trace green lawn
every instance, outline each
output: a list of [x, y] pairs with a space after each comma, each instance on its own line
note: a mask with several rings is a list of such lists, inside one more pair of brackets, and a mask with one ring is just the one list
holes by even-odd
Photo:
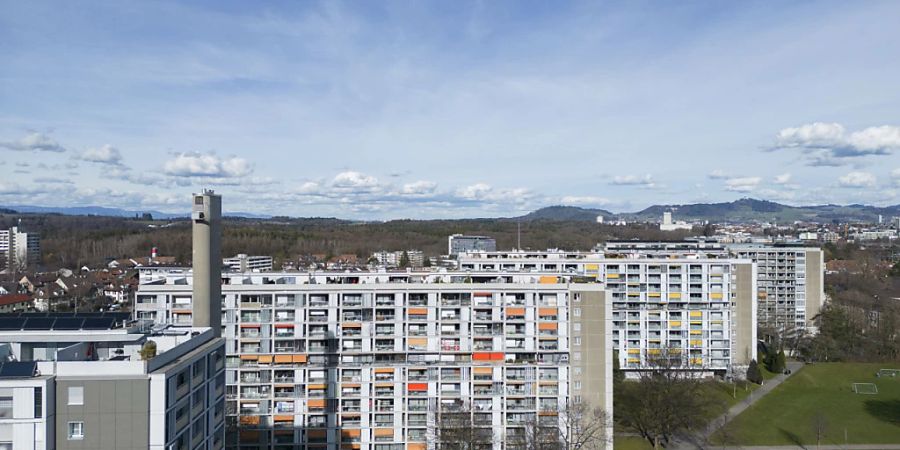
[[639, 437], [627, 436], [615, 436], [614, 441], [614, 450], [645, 450], [652, 449], [652, 446], [645, 440]]
[[[816, 444], [812, 419], [818, 415], [824, 416], [827, 424], [822, 444], [839, 445], [844, 443], [845, 429], [847, 433], [847, 442], [863, 444], [900, 443], [900, 377], [888, 377], [876, 378], [874, 374], [880, 368], [900, 368], [898, 364], [880, 364], [826, 363], [806, 366], [731, 422], [727, 428], [728, 444], [753, 445], [775, 445]], [[876, 383], [879, 391], [877, 395], [854, 394], [850, 384], [854, 382]], [[720, 433], [717, 437], [721, 443]]]

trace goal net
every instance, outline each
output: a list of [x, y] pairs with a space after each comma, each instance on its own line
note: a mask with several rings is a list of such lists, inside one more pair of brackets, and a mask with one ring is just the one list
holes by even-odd
[[900, 376], [900, 369], [880, 369], [876, 374], [877, 377], [895, 377]]
[[873, 383], [852, 383], [852, 388], [855, 393], [860, 394], [877, 394], [878, 392], [877, 386]]

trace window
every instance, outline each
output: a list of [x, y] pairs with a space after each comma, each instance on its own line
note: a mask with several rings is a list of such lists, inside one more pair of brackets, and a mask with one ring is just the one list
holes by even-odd
[[581, 344], [581, 337], [574, 337], [574, 345], [576, 346], [580, 346]]
[[84, 437], [84, 422], [77, 421], [79, 422], [68, 422], [68, 440], [82, 440]]
[[13, 417], [13, 397], [11, 395], [0, 397], [0, 418], [4, 418], [4, 419]]
[[577, 307], [573, 309], [573, 315], [576, 317], [580, 317], [581, 315], [581, 308]]
[[72, 386], [68, 388], [68, 405], [84, 405], [83, 392], [83, 386]]
[[581, 330], [581, 323], [574, 323], [573, 326], [574, 331], [576, 332], [580, 332]]
[[42, 396], [43, 398], [42, 391], [42, 387], [34, 387], [34, 418], [42, 418]]

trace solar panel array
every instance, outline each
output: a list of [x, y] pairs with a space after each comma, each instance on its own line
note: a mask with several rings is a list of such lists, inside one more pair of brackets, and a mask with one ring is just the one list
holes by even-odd
[[18, 313], [0, 314], [0, 331], [46, 331], [53, 330], [64, 331], [87, 330], [106, 330], [118, 328], [130, 318], [130, 314], [123, 312], [104, 312], [102, 313]]
[[0, 363], [0, 378], [26, 378], [35, 376], [37, 372], [37, 363], [32, 361], [23, 362], [15, 361], [10, 362], [4, 362]]

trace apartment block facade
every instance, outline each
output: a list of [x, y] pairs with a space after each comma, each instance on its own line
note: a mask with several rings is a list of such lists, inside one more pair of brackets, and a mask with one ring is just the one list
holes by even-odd
[[[224, 447], [225, 352], [222, 339], [215, 337], [211, 329], [165, 326], [147, 327], [125, 324], [114, 317], [99, 314], [0, 314], [0, 353], [7, 362], [0, 365], [0, 448], [23, 449], [88, 449], [215, 450]], [[143, 352], [149, 342], [153, 343], [156, 352]], [[18, 365], [10, 377], [7, 369], [14, 364]]]
[[612, 241], [605, 244], [604, 253], [607, 257], [668, 258], [733, 258], [750, 260], [757, 264], [757, 284], [758, 322], [760, 327], [791, 334], [799, 330], [815, 331], [814, 320], [823, 307], [826, 299], [824, 291], [824, 253], [821, 248], [782, 244], [778, 245], [764, 244], [724, 244], [700, 240], [689, 241], [655, 242]]
[[[443, 412], [465, 413], [487, 441], [486, 448], [515, 448], [531, 425], [557, 426], [562, 423], [561, 411], [573, 402], [586, 402], [612, 413], [612, 313], [606, 293], [599, 284], [577, 283], [556, 274], [544, 276], [511, 276], [494, 273], [428, 272], [371, 272], [363, 273], [312, 273], [224, 274], [222, 290], [225, 307], [222, 320], [227, 356], [227, 414], [231, 429], [226, 445], [236, 448], [294, 449], [302, 448], [413, 449], [435, 448]], [[189, 320], [192, 299], [189, 271], [151, 269], [142, 271], [136, 306], [137, 317], [163, 323]]]
[[658, 366], [665, 357], [668, 365], [674, 359], [686, 368], [703, 374], [743, 374], [750, 361], [755, 358], [757, 333], [756, 266], [752, 261], [735, 259], [668, 259], [609, 258], [600, 253], [514, 251], [510, 252], [474, 252], [459, 256], [460, 269], [475, 272], [500, 270], [504, 273], [554, 273], [576, 275], [602, 285], [610, 297], [613, 320], [613, 347], [618, 353], [620, 367], [632, 374]]

